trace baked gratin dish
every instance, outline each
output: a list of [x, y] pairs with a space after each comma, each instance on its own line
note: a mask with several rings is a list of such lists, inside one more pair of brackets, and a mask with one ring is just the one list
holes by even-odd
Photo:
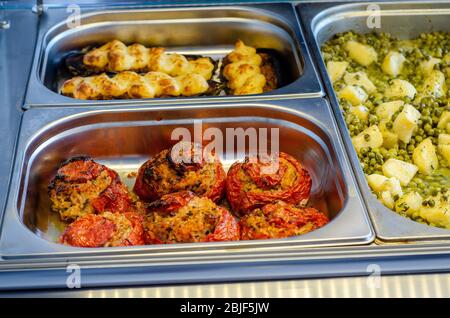
[[270, 50], [258, 49], [246, 45], [240, 39], [236, 42], [234, 50], [222, 59], [218, 60], [203, 56], [168, 53], [165, 48], [157, 47], [146, 47], [138, 43], [127, 45], [120, 41], [114, 40], [96, 48], [87, 48], [79, 52], [69, 54], [65, 59], [65, 67], [73, 77], [65, 81], [60, 88], [60, 94], [77, 99], [90, 100], [132, 99], [163, 97], [235, 95], [261, 94], [277, 88], [279, 72], [276, 68], [276, 55]]

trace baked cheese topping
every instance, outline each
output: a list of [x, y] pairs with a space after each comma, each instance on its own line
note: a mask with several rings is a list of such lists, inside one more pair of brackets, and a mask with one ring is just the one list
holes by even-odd
[[116, 74], [112, 78], [105, 74], [87, 77], [75, 77], [66, 81], [61, 88], [61, 94], [79, 99], [90, 100], [117, 98], [151, 98], [165, 96], [191, 96], [201, 94], [207, 91], [209, 87], [208, 83], [203, 76], [194, 73], [173, 77], [161, 72], [150, 72], [144, 75], [140, 75], [134, 72], [127, 71]]
[[87, 66], [99, 72], [121, 72], [125, 71], [148, 72], [161, 72], [173, 76], [177, 76], [189, 74], [198, 74], [202, 76], [207, 80], [211, 78], [214, 67], [213, 63], [207, 58], [200, 58], [189, 61], [184, 55], [173, 53], [166, 53], [164, 48], [159, 47], [149, 48], [137, 43], [129, 46], [118, 40], [113, 40], [98, 48], [90, 51], [83, 56], [83, 63]]
[[235, 50], [226, 56], [229, 63], [225, 67], [223, 73], [224, 77], [228, 80], [228, 86], [232, 91], [234, 95], [258, 94], [263, 93], [264, 86], [266, 85], [266, 78], [261, 72], [260, 65], [261, 67], [262, 60], [261, 56], [257, 53], [255, 48], [246, 45], [239, 39], [235, 45]]

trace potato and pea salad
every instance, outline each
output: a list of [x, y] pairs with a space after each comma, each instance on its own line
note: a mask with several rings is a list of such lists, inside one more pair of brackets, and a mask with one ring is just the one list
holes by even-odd
[[450, 33], [439, 32], [424, 34], [413, 40], [398, 40], [386, 33], [378, 34], [359, 34], [349, 32], [337, 35], [322, 46], [322, 54], [356, 151], [370, 187], [379, 200], [387, 207], [400, 214], [416, 221], [443, 228], [450, 229], [450, 95], [448, 89], [450, 85]]

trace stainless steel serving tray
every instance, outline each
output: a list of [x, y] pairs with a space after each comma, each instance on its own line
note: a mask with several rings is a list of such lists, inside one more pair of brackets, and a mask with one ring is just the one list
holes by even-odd
[[[184, 120], [198, 118], [217, 118], [226, 113], [235, 112], [244, 118], [254, 114], [259, 118], [275, 117], [267, 120], [270, 125], [284, 123], [298, 135], [296, 122], [309, 123], [307, 129], [322, 140], [322, 135], [330, 142], [316, 149], [328, 149], [330, 144], [339, 164], [337, 170], [341, 170], [351, 199], [358, 202], [361, 196], [350, 171], [348, 159], [330, 111], [337, 110], [336, 99], [331, 99], [332, 107], [319, 99], [256, 101], [261, 98], [279, 99], [296, 95], [253, 96], [246, 102], [233, 99], [202, 99], [158, 100], [165, 103], [163, 108], [148, 100], [127, 102], [129, 107], [114, 106], [109, 103], [88, 103], [81, 107], [63, 107], [81, 105], [57, 98], [62, 103], [55, 103], [58, 95], [46, 90], [37, 79], [43, 37], [47, 30], [63, 19], [67, 15], [65, 8], [43, 16], [41, 20], [42, 30], [39, 37], [40, 44], [37, 49], [25, 108], [36, 105], [44, 107], [28, 110], [24, 116], [17, 150], [12, 183], [9, 191], [5, 219], [0, 229], [0, 289], [37, 288], [67, 288], [67, 279], [72, 272], [68, 270], [68, 265], [79, 265], [82, 273], [82, 287], [147, 285], [152, 284], [162, 284], [258, 280], [364, 276], [375, 274], [374, 270], [379, 269], [381, 275], [416, 273], [449, 272], [450, 252], [448, 242], [422, 242], [418, 244], [368, 244], [374, 238], [363, 206], [357, 203], [352, 213], [342, 211], [332, 222], [335, 237], [339, 236], [343, 238], [350, 229], [358, 232], [347, 240], [325, 242], [317, 239], [320, 230], [304, 236], [304, 242], [280, 241], [261, 241], [249, 246], [229, 246], [217, 244], [178, 247], [114, 249], [99, 250], [73, 249], [51, 243], [35, 234], [32, 220], [23, 221], [25, 215], [33, 216], [33, 210], [21, 210], [26, 200], [21, 197], [29, 180], [31, 168], [28, 163], [36, 162], [46, 145], [54, 145], [55, 135], [66, 138], [59, 132], [76, 129], [78, 134], [82, 129], [71, 128], [70, 122], [81, 118], [105, 118], [99, 127], [115, 125], [122, 126], [124, 120], [143, 114], [137, 121], [150, 122], [152, 118], [162, 118], [155, 114], [166, 114]], [[332, 7], [337, 4], [309, 5], [302, 5], [301, 11], [314, 53], [320, 64], [320, 58], [310, 25], [311, 20], [320, 10]], [[265, 9], [272, 6], [272, 12], [283, 12], [285, 5], [253, 5], [248, 7]], [[348, 147], [348, 137], [338, 113], [336, 117]], [[366, 196], [365, 182], [357, 172], [358, 178]], [[118, 121], [109, 120], [125, 113], [129, 114]], [[321, 74], [326, 82], [327, 77], [322, 64]], [[355, 224], [364, 224], [364, 230], [354, 228]], [[119, 163], [114, 160], [103, 158], [105, 163]], [[39, 192], [33, 197], [28, 202], [39, 200]], [[354, 154], [350, 148], [349, 154], [354, 165]], [[304, 93], [297, 96], [306, 97], [317, 94]], [[327, 93], [333, 94], [327, 81]], [[353, 243], [356, 246], [334, 246]], [[301, 47], [307, 48], [301, 37]], [[83, 124], [96, 125], [88, 120]], [[123, 161], [114, 167], [123, 166]], [[260, 127], [264, 121], [257, 121]], [[132, 164], [138, 164], [135, 157]], [[189, 103], [186, 107], [179, 103]], [[37, 104], [29, 103], [34, 99]], [[433, 9], [432, 13], [440, 14]]]
[[[450, 231], [421, 224], [399, 215], [383, 206], [371, 192], [361, 168], [343, 117], [335, 94], [320, 53], [320, 46], [338, 32], [352, 31], [363, 33], [374, 32], [387, 32], [401, 39], [416, 37], [422, 32], [443, 31], [450, 32], [450, 3], [435, 2], [415, 3], [408, 2], [396, 3], [371, 3], [342, 4], [338, 3], [314, 4], [299, 4], [297, 8], [302, 20], [309, 45], [317, 61], [338, 125], [343, 137], [344, 143], [374, 225], [378, 239], [387, 242], [401, 242], [425, 240], [450, 240]], [[374, 15], [374, 11], [368, 10], [368, 4], [380, 6], [381, 28], [369, 29], [367, 22], [368, 17]]]
[[[17, 152], [16, 164], [3, 224], [0, 243], [1, 257], [8, 258], [35, 256], [44, 257], [105, 254], [170, 253], [181, 256], [198, 251], [211, 250], [223, 255], [237, 249], [289, 249], [308, 246], [334, 246], [370, 243], [374, 237], [366, 212], [342, 148], [332, 114], [327, 103], [321, 99], [300, 99], [257, 104], [253, 103], [197, 105], [131, 108], [94, 109], [48, 108], [33, 108], [24, 114]], [[214, 126], [225, 133], [226, 128], [279, 128], [280, 140], [280, 151], [285, 151], [298, 158], [310, 172], [313, 180], [312, 201], [333, 219], [325, 227], [302, 236], [284, 239], [230, 242], [140, 246], [130, 247], [87, 249], [64, 246], [53, 242], [59, 233], [58, 225], [49, 209], [47, 194], [47, 186], [61, 160], [78, 155], [90, 155], [124, 174], [136, 170], [142, 162], [169, 145], [171, 131], [176, 127], [192, 128], [193, 120], [202, 120], [203, 129]], [[241, 159], [244, 154], [236, 154], [236, 159]], [[232, 163], [224, 160], [226, 166]]]
[[231, 51], [236, 40], [241, 38], [245, 43], [261, 48], [270, 48], [278, 52], [284, 65], [283, 81], [286, 85], [270, 92], [254, 96], [221, 96], [185, 97], [175, 98], [178, 103], [191, 102], [196, 99], [203, 102], [213, 100], [259, 99], [282, 98], [300, 96], [307, 97], [322, 96], [322, 89], [303, 38], [293, 5], [288, 3], [239, 6], [224, 6], [153, 9], [131, 8], [103, 11], [83, 11], [80, 20], [80, 27], [70, 28], [67, 23], [68, 13], [64, 10], [48, 9], [45, 19], [42, 20], [26, 99], [25, 107], [48, 105], [99, 105], [106, 104], [167, 103], [174, 102], [174, 98], [162, 98], [141, 100], [85, 101], [63, 96], [57, 93], [63, 79], [58, 73], [65, 53], [91, 45], [98, 45], [117, 38], [127, 43], [137, 42], [150, 46], [162, 46], [173, 52], [204, 55], [219, 59]]

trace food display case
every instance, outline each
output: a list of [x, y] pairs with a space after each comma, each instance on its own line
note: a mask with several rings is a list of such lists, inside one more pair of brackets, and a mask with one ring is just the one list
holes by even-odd
[[[448, 294], [450, 262], [450, 230], [412, 221], [384, 206], [371, 191], [355, 150], [321, 52], [322, 45], [338, 33], [350, 31], [366, 34], [374, 31], [367, 22], [374, 13], [374, 5], [381, 24], [374, 32], [385, 32], [404, 40], [416, 37], [423, 32], [449, 32], [450, 2], [431, 2], [383, 1], [378, 3], [307, 1], [217, 3], [135, 2], [80, 2], [79, 6], [51, 2], [37, 3], [25, 1], [15, 6], [6, 4], [3, 15], [0, 60], [6, 67], [0, 69], [0, 76], [5, 82], [2, 107], [8, 116], [0, 118], [8, 128], [2, 140], [0, 198], [0, 290], [17, 292], [58, 288], [76, 296], [79, 291], [69, 290], [68, 280], [74, 268], [81, 270], [82, 288], [122, 289], [115, 294], [166, 295], [163, 285], [178, 285], [170, 292], [172, 296], [186, 296], [182, 284], [218, 284], [197, 286], [197, 296], [208, 292], [218, 296], [230, 296], [221, 291], [236, 288], [241, 296], [260, 296], [251, 291], [262, 283], [268, 289], [264, 296], [287, 296], [279, 290], [310, 289], [307, 293], [295, 292], [295, 296], [318, 296], [331, 294], [317, 292], [327, 286], [366, 284], [358, 295], [380, 295], [380, 290], [395, 296], [403, 296], [413, 289], [417, 295], [427, 295], [420, 283], [425, 282], [429, 294]], [[301, 235], [263, 239], [210, 242], [199, 241], [169, 244], [83, 248], [60, 243], [59, 238], [68, 226], [53, 210], [48, 187], [61, 163], [73, 157], [88, 156], [114, 170], [131, 193], [140, 165], [175, 144], [171, 138], [176, 128], [195, 136], [213, 130], [230, 141], [229, 131], [251, 129], [279, 131], [279, 151], [289, 154], [299, 161], [311, 179], [309, 204], [327, 217], [327, 225]], [[224, 88], [232, 82], [224, 73], [237, 40], [241, 40], [260, 56], [269, 55], [276, 79], [275, 87], [257, 94], [235, 94], [229, 87], [220, 93], [169, 96], [165, 93], [155, 98], [104, 98], [80, 99], [62, 95], [60, 88], [72, 78], [67, 60], [72, 56], [85, 56], [88, 52], [116, 39], [127, 46], [137, 42], [146, 47], [164, 47], [170, 56], [188, 56], [186, 63], [199, 56], [213, 62], [216, 79]], [[240, 150], [233, 145], [218, 156], [226, 172], [237, 161], [243, 161], [250, 150], [250, 143]], [[385, 286], [372, 289], [362, 280], [375, 276], [387, 277]], [[405, 291], [402, 284], [409, 284], [413, 288]], [[220, 204], [230, 209], [225, 199]], [[214, 76], [206, 81], [211, 87]], [[443, 186], [449, 188], [448, 180]]]

